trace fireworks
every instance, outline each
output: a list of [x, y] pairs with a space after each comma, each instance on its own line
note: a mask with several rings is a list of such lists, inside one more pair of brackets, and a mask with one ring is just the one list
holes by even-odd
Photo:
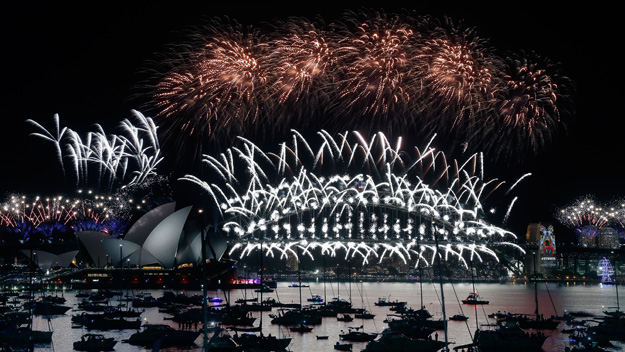
[[573, 106], [569, 90], [573, 87], [573, 83], [566, 77], [561, 75], [559, 67], [548, 59], [534, 53], [520, 55], [516, 54], [506, 59], [507, 66], [504, 79], [506, 87], [499, 90], [494, 115], [498, 121], [493, 121], [494, 125], [499, 127], [486, 134], [489, 138], [483, 138], [481, 145], [485, 149], [494, 151], [500, 155], [502, 159], [512, 160], [514, 155], [531, 155], [541, 150], [550, 143], [553, 138], [558, 132], [566, 130], [567, 117], [572, 114]]
[[469, 154], [485, 149], [492, 158], [519, 160], [518, 153], [535, 153], [546, 146], [565, 124], [574, 109], [568, 96], [573, 90], [573, 83], [559, 73], [557, 66], [546, 59], [520, 52], [504, 58], [471, 28], [455, 23], [450, 19], [436, 20], [429, 17], [369, 11], [347, 13], [341, 20], [330, 22], [293, 18], [265, 27], [244, 27], [231, 20], [215, 19], [202, 29], [194, 30], [189, 40], [172, 48], [171, 52], [163, 55], [150, 86], [156, 116], [161, 119], [166, 141], [176, 145], [177, 150], [190, 144], [196, 156], [205, 143], [229, 143], [236, 136], [264, 135], [268, 139], [295, 128], [331, 129], [332, 133], [357, 129], [366, 135], [382, 130], [390, 134], [410, 128], [412, 134], [428, 138], [435, 133], [460, 143]]
[[607, 209], [597, 203], [594, 197], [587, 196], [577, 200], [575, 203], [559, 210], [555, 215], [558, 220], [565, 225], [577, 229], [581, 229], [587, 227], [598, 229], [609, 223], [612, 217], [612, 213]]
[[455, 161], [448, 165], [445, 155], [428, 145], [422, 151], [415, 147], [415, 156], [409, 156], [401, 147], [401, 139], [394, 145], [380, 132], [368, 141], [358, 133], [333, 137], [324, 130], [317, 135], [322, 139], [317, 151], [297, 132], [293, 133], [292, 145], [281, 144], [278, 153], [265, 152], [248, 140], [242, 139], [242, 146], [230, 148], [218, 157], [205, 155], [204, 162], [210, 171], [211, 181], [189, 174], [181, 179], [200, 185], [220, 211], [222, 220], [220, 226], [225, 232], [235, 234], [239, 239], [231, 251], [241, 250], [242, 256], [262, 247], [270, 256], [277, 252], [281, 257], [296, 255], [296, 249], [305, 255], [312, 255], [314, 248], [333, 255], [342, 248], [348, 257], [359, 255], [366, 263], [374, 257], [380, 260], [389, 255], [397, 255], [405, 261], [415, 258], [417, 262], [432, 263], [437, 252], [447, 258], [453, 255], [466, 265], [464, 255], [481, 260], [483, 255], [498, 258], [494, 248], [509, 246], [522, 250], [508, 239], [516, 238], [513, 234], [486, 221], [482, 202], [506, 183], [498, 180], [484, 180], [479, 156], [475, 155], [462, 163]]
[[[137, 125], [128, 120], [123, 120], [120, 126], [124, 134], [115, 134], [107, 136], [101, 126], [96, 125], [97, 131], [89, 133], [84, 141], [76, 131], [64, 128], [59, 132], [59, 115], [54, 115], [56, 134], [50, 133], [40, 124], [30, 119], [26, 121], [41, 130], [43, 133], [32, 133], [32, 135], [54, 142], [61, 167], [65, 173], [64, 163], [68, 160], [75, 172], [76, 185], [83, 186], [89, 186], [95, 184], [98, 188], [109, 192], [115, 189], [142, 185], [157, 175], [156, 169], [162, 159], [158, 137], [156, 132], [157, 128], [151, 118], [145, 116], [137, 111], [133, 112]], [[65, 142], [65, 148], [60, 147]], [[68, 151], [63, 154], [62, 149]]]
[[88, 230], [96, 230], [116, 237], [124, 234], [133, 214], [142, 207], [142, 202], [136, 203], [131, 199], [126, 199], [121, 195], [105, 196], [79, 191], [79, 197], [68, 197], [61, 195], [52, 197], [32, 196], [15, 194], [8, 196], [6, 201], [0, 205], [0, 226], [9, 232], [18, 235], [20, 241], [28, 242], [40, 234], [49, 242], [69, 237], [73, 238], [73, 232]]

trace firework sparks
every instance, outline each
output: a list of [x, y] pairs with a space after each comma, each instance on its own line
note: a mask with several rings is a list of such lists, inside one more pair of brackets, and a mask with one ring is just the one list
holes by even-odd
[[587, 227], [598, 229], [609, 223], [612, 217], [610, 212], [596, 201], [593, 196], [586, 196], [575, 201], [573, 204], [560, 209], [554, 216], [563, 224], [577, 230]]
[[51, 197], [33, 196], [14, 194], [8, 196], [6, 201], [0, 204], [0, 226], [5, 228], [11, 233], [15, 233], [21, 236], [20, 240], [27, 241], [37, 234], [45, 234], [49, 242], [59, 239], [53, 236], [55, 229], [62, 229], [66, 232], [88, 230], [94, 230], [109, 234], [116, 237], [124, 234], [133, 215], [142, 206], [142, 202], [137, 203], [130, 199], [124, 198], [122, 194], [110, 195], [98, 195], [88, 191], [79, 191], [78, 197], [71, 197], [60, 195]]
[[500, 155], [501, 159], [512, 160], [514, 155], [531, 155], [542, 149], [551, 142], [555, 135], [566, 130], [567, 120], [573, 110], [573, 104], [571, 100], [569, 91], [573, 89], [573, 82], [560, 74], [559, 66], [553, 63], [548, 59], [533, 53], [528, 54], [521, 52], [507, 58], [504, 80], [506, 87], [499, 90], [494, 113], [498, 121], [493, 121], [491, 132], [485, 133], [490, 138], [485, 138], [478, 142], [481, 148], [494, 150]]
[[193, 32], [185, 43], [175, 46], [171, 54], [165, 54], [149, 87], [156, 116], [161, 119], [165, 137], [180, 149], [190, 144], [198, 160], [204, 144], [218, 145], [230, 142], [237, 136], [263, 135], [268, 140], [294, 128], [330, 129], [333, 134], [348, 129], [370, 134], [381, 130], [390, 135], [398, 131], [403, 135], [408, 127], [418, 137], [430, 138], [435, 132], [441, 138], [464, 142], [461, 147], [470, 153], [485, 151], [490, 159], [520, 160], [518, 153], [536, 153], [546, 146], [574, 111], [570, 98], [574, 88], [572, 81], [565, 77], [547, 60], [521, 52], [505, 59], [473, 28], [466, 28], [446, 17], [441, 20], [409, 14], [396, 14], [363, 10], [359, 13], [349, 12], [340, 20], [329, 21], [292, 18], [259, 28], [245, 27], [227, 20], [215, 19], [204, 28]]
[[[71, 129], [63, 128], [62, 132], [58, 133], [58, 114], [55, 118], [57, 132], [56, 137], [44, 129], [45, 133], [33, 133], [33, 135], [54, 142], [59, 154], [59, 161], [64, 171], [64, 160], [68, 158], [75, 172], [76, 185], [89, 186], [90, 178], [95, 176], [97, 186], [106, 191], [112, 191], [118, 187], [122, 188], [136, 186], [149, 182], [149, 178], [157, 177], [157, 167], [162, 160], [161, 152], [157, 132], [157, 128], [151, 118], [145, 116], [138, 111], [132, 110], [136, 124], [128, 120], [123, 120], [120, 127], [125, 134], [117, 134], [107, 135], [100, 125], [96, 125], [97, 132], [90, 132], [84, 140], [79, 134]], [[61, 146], [62, 142], [66, 142], [67, 154], [61, 153]], [[42, 129], [41, 125], [31, 120], [26, 121]]]
[[204, 163], [220, 180], [204, 181], [200, 176], [188, 175], [181, 179], [199, 185], [220, 210], [222, 220], [220, 226], [225, 232], [234, 234], [243, 241], [233, 248], [245, 255], [261, 247], [270, 255], [293, 256], [293, 245], [306, 254], [316, 247], [334, 256], [338, 248], [346, 250], [347, 256], [361, 256], [365, 263], [373, 258], [380, 260], [389, 255], [396, 255], [406, 261], [413, 259], [429, 262], [438, 252], [446, 257], [453, 256], [464, 262], [463, 254], [497, 256], [493, 248], [501, 246], [520, 248], [508, 240], [515, 237], [511, 232], [485, 222], [482, 201], [503, 184], [494, 180], [485, 181], [476, 171], [477, 154], [459, 166], [447, 165], [445, 156], [429, 147], [425, 150], [416, 152], [417, 158], [406, 157], [405, 152], [394, 147], [381, 132], [368, 141], [357, 133], [332, 137], [322, 130], [320, 148], [316, 151], [295, 131], [293, 147], [282, 143], [279, 154], [264, 152], [250, 141], [241, 138], [244, 146], [231, 148], [219, 158], [205, 156]]

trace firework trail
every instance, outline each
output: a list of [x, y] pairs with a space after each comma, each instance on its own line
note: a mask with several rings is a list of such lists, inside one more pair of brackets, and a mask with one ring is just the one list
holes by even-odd
[[494, 249], [503, 246], [519, 247], [509, 241], [515, 235], [484, 220], [483, 202], [505, 182], [482, 179], [477, 154], [461, 163], [448, 164], [444, 154], [428, 146], [423, 150], [417, 149], [413, 157], [401, 149], [401, 141], [393, 144], [380, 132], [368, 140], [357, 132], [333, 136], [325, 131], [319, 132], [319, 149], [314, 149], [298, 132], [293, 131], [293, 145], [281, 144], [276, 152], [265, 152], [250, 141], [240, 137], [241, 147], [232, 147], [218, 157], [205, 155], [204, 162], [210, 172], [208, 179], [194, 175], [186, 175], [182, 179], [200, 186], [219, 210], [221, 217], [220, 228], [239, 237], [232, 251], [241, 250], [242, 257], [261, 247], [270, 255], [288, 256], [295, 255], [296, 249], [308, 256], [316, 249], [335, 256], [338, 250], [344, 250], [347, 256], [361, 256], [365, 263], [375, 258], [381, 260], [388, 255], [397, 255], [405, 261], [413, 260], [431, 263], [436, 254], [455, 257], [466, 265], [463, 255], [497, 257]]
[[[157, 177], [157, 167], [163, 158], [161, 152], [156, 126], [151, 118], [145, 116], [137, 111], [133, 110], [134, 123], [126, 119], [121, 122], [120, 126], [123, 133], [107, 135], [101, 126], [96, 124], [96, 131], [88, 133], [84, 139], [75, 131], [65, 128], [53, 138], [52, 134], [44, 129], [44, 133], [33, 133], [32, 135], [54, 142], [59, 154], [59, 161], [64, 172], [64, 162], [68, 159], [75, 172], [75, 184], [81, 186], [89, 186], [95, 182], [100, 189], [110, 192], [118, 188], [135, 187], [151, 181], [149, 179]], [[26, 121], [43, 130], [41, 125], [31, 120]], [[62, 152], [61, 143], [65, 143], [66, 153]], [[58, 115], [54, 115], [58, 132]]]
[[26, 122], [33, 125], [42, 131], [42, 133], [33, 133], [30, 135], [39, 137], [54, 143], [57, 154], [62, 171], [65, 178], [65, 169], [63, 163], [63, 154], [61, 150], [61, 142], [67, 129], [67, 128], [60, 129], [59, 117], [58, 113], [54, 115], [55, 130], [54, 134], [47, 130], [40, 124], [33, 120], [27, 118]]

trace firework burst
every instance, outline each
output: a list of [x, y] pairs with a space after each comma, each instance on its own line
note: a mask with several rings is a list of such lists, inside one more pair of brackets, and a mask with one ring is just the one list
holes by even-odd
[[[291, 18], [286, 21], [280, 21], [274, 24], [274, 33], [269, 42], [270, 50], [268, 61], [274, 69], [275, 77], [272, 82], [273, 96], [269, 100], [273, 103], [271, 111], [280, 126], [287, 121], [291, 123], [296, 122], [305, 126], [314, 115], [319, 116], [309, 108], [314, 105], [326, 106], [328, 102], [324, 93], [329, 84], [327, 80], [330, 76], [328, 70], [335, 67], [337, 61], [332, 41], [327, 39], [330, 35], [326, 30], [322, 21], [316, 23], [303, 18]], [[321, 117], [325, 112], [320, 112]]]
[[193, 160], [198, 160], [204, 146], [230, 145], [235, 136], [261, 136], [267, 141], [282, 137], [291, 129], [323, 129], [336, 133], [346, 130], [358, 130], [367, 135], [382, 131], [390, 135], [408, 130], [417, 137], [428, 138], [437, 133], [440, 139], [461, 143], [464, 152], [470, 154], [484, 150], [491, 159], [520, 160], [520, 153], [537, 153], [548, 145], [564, 117], [574, 113], [569, 97], [574, 85], [546, 61], [524, 53], [505, 59], [473, 28], [469, 28], [446, 17], [440, 20], [427, 16], [387, 13], [383, 11], [363, 10], [347, 13], [337, 21], [309, 20], [302, 18], [291, 18], [265, 26], [244, 27], [228, 20], [215, 19], [204, 28], [194, 30], [186, 42], [177, 46], [158, 63], [149, 87], [152, 107], [164, 127], [163, 132], [177, 149], [194, 148]]
[[282, 257], [296, 255], [297, 251], [311, 256], [314, 248], [335, 256], [339, 249], [345, 250], [347, 257], [359, 255], [366, 262], [376, 258], [381, 260], [388, 255], [396, 255], [405, 260], [432, 263], [437, 252], [446, 258], [453, 256], [465, 263], [465, 253], [471, 260], [485, 256], [497, 258], [495, 248], [506, 246], [520, 248], [508, 240], [516, 237], [511, 233], [486, 221], [482, 202], [506, 182], [484, 179], [477, 154], [462, 163], [448, 164], [445, 155], [428, 146], [409, 157], [401, 147], [401, 139], [393, 145], [381, 132], [368, 141], [360, 133], [332, 135], [322, 130], [318, 135], [321, 141], [317, 151], [298, 133], [294, 132], [292, 145], [281, 144], [277, 153], [265, 152], [248, 140], [241, 139], [242, 146], [229, 149], [219, 157], [205, 156], [204, 161], [214, 179], [206, 180], [190, 174], [181, 179], [200, 185], [221, 213], [220, 228], [238, 238], [232, 251], [240, 250], [243, 256], [260, 247], [269, 254]]
[[421, 47], [418, 64], [421, 69], [418, 73], [420, 82], [423, 90], [420, 98], [430, 103], [423, 106], [421, 113], [431, 125], [437, 127], [447, 125], [440, 122], [449, 122], [452, 130], [456, 129], [472, 131], [483, 126], [475, 123], [486, 118], [496, 93], [501, 86], [500, 80], [503, 63], [486, 39], [479, 37], [475, 28], [464, 28], [462, 22], [456, 25], [450, 18], [446, 17], [441, 21], [429, 18], [427, 22], [428, 34]]
[[588, 227], [598, 229], [609, 223], [612, 217], [612, 212], [611, 212], [600, 204], [598, 204], [595, 198], [591, 196], [587, 196], [577, 200], [572, 204], [558, 210], [555, 217], [563, 224], [578, 231], [583, 228]]
[[505, 88], [499, 89], [493, 113], [497, 120], [493, 121], [491, 132], [485, 132], [488, 137], [475, 142], [482, 148], [492, 150], [494, 154], [498, 154], [501, 159], [512, 160], [514, 155], [531, 155], [545, 148], [557, 134], [566, 131], [567, 120], [574, 110], [570, 92], [574, 85], [570, 79], [561, 75], [559, 65], [554, 64], [548, 59], [534, 53], [521, 53], [513, 54], [506, 59], [506, 66], [504, 78]]
[[[265, 107], [263, 98], [271, 94], [269, 76], [273, 72], [266, 62], [269, 53], [267, 39], [257, 30], [226, 19], [214, 19], [211, 23], [191, 35], [187, 44], [175, 47], [173, 53], [164, 58], [163, 64], [170, 68], [159, 80], [155, 88], [155, 102], [165, 127], [164, 141], [180, 145], [188, 145], [180, 142], [190, 136], [201, 145], [203, 139], [221, 132], [220, 136], [224, 138], [238, 134], [258, 122], [258, 118]], [[199, 156], [197, 148], [193, 154]]]
[[[417, 68], [412, 61], [417, 55], [419, 33], [398, 15], [389, 15], [379, 12], [349, 13], [336, 29], [340, 36], [337, 40], [338, 44], [337, 55], [339, 59], [336, 76], [338, 96], [335, 103], [335, 108], [339, 115], [358, 116], [363, 120], [358, 124], [364, 126], [366, 131], [376, 130], [384, 126], [392, 126], [405, 125], [406, 119], [402, 116], [408, 113], [418, 89], [415, 72]], [[392, 120], [396, 117], [402, 121], [399, 125]]]

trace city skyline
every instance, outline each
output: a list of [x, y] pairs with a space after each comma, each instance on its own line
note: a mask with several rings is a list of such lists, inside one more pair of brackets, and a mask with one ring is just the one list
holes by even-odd
[[[24, 122], [29, 119], [51, 127], [54, 114], [59, 114], [61, 125], [87, 133], [96, 122], [111, 131], [137, 107], [133, 95], [140, 78], [137, 72], [165, 46], [181, 38], [176, 32], [200, 23], [201, 17], [227, 15], [243, 23], [256, 23], [289, 16], [322, 14], [326, 18], [337, 18], [346, 9], [356, 10], [360, 7], [338, 5], [333, 9], [266, 9], [258, 5], [201, 6], [190, 13], [183, 4], [172, 10], [159, 2], [143, 6], [137, 4], [118, 8], [102, 8], [98, 11], [88, 11], [70, 3], [32, 6], [5, 5], [3, 31], [9, 40], [9, 49], [3, 59], [3, 66], [10, 72], [3, 88], [2, 107], [8, 122], [2, 137], [4, 170], [1, 182], [3, 192], [53, 192], [60, 179], [49, 145], [28, 135], [36, 131]], [[524, 191], [512, 211], [509, 221], [518, 235], [522, 235], [527, 224], [545, 221], [560, 225], [553, 216], [556, 209], [570, 203], [575, 199], [590, 194], [605, 202], [620, 196], [617, 169], [623, 158], [623, 141], [619, 139], [619, 126], [616, 115], [616, 83], [609, 66], [617, 31], [609, 26], [617, 26], [605, 12], [596, 13], [594, 9], [567, 9], [537, 8], [486, 10], [473, 6], [443, 8], [423, 5], [406, 6], [384, 9], [391, 11], [403, 7], [438, 17], [445, 13], [455, 20], [462, 20], [498, 48], [533, 50], [562, 65], [562, 72], [576, 83], [576, 115], [567, 135], [554, 140], [536, 159], [523, 163], [522, 167], [487, 168], [489, 178], [498, 177], [511, 182], [527, 172], [533, 174], [521, 184]], [[77, 17], [70, 9], [77, 9]], [[419, 147], [428, 141], [419, 141]], [[375, 9], [381, 6], [367, 5]]]

